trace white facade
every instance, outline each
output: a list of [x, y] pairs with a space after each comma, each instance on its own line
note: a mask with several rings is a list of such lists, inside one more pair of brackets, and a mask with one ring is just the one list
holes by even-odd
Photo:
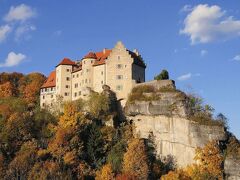
[[97, 52], [95, 53], [91, 52], [87, 55], [79, 62], [74, 62], [66, 58], [61, 61], [56, 67], [55, 71], [51, 73], [47, 80], [43, 85], [41, 89], [40, 96], [40, 103], [41, 107], [49, 107], [53, 106], [53, 102], [56, 101], [57, 97], [62, 97], [64, 101], [71, 101], [87, 97], [91, 90], [98, 92], [102, 92], [102, 85], [108, 85], [116, 94], [118, 99], [122, 99], [122, 104], [125, 104], [128, 96], [132, 88], [136, 83], [145, 82], [145, 69], [146, 67], [141, 57], [137, 51], [132, 52], [132, 51], [127, 50], [121, 42], [118, 42], [115, 47], [111, 50], [107, 50], [105, 49], [101, 52]]

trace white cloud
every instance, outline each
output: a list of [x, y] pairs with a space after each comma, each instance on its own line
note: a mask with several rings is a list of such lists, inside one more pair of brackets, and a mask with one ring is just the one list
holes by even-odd
[[188, 5], [184, 5], [180, 12], [187, 12], [192, 11], [193, 7], [192, 9], [192, 6], [187, 4]]
[[240, 61], [240, 54], [238, 55], [237, 55], [232, 59], [235, 61]]
[[20, 63], [25, 59], [26, 59], [26, 56], [25, 55], [20, 53], [16, 54], [15, 52], [11, 52], [7, 55], [9, 56], [6, 58], [4, 63], [0, 63], [0, 67], [10, 67], [18, 65]]
[[36, 29], [37, 28], [33, 25], [28, 25], [24, 24], [26, 25], [22, 25], [17, 28], [15, 32], [15, 41], [16, 39], [18, 41], [23, 35], [27, 34], [27, 37], [29, 37], [29, 34], [26, 33], [29, 33], [31, 31], [35, 31]]
[[204, 50], [201, 50], [200, 54], [202, 55], [200, 56], [205, 56], [208, 52], [209, 51], [202, 49]]
[[188, 73], [183, 75], [182, 75], [177, 78], [177, 80], [182, 81], [184, 81], [189, 79], [193, 77], [198, 77], [202, 75], [199, 73], [194, 74], [190, 73]]
[[5, 26], [0, 26], [0, 42], [4, 41], [11, 30], [11, 27], [8, 25], [3, 25]]
[[218, 40], [225, 40], [234, 37], [239, 37], [240, 35], [240, 20], [234, 20], [232, 16], [226, 16], [226, 12], [222, 10], [219, 6], [216, 5], [210, 6], [206, 4], [202, 4], [195, 6], [192, 11], [188, 14], [184, 21], [184, 28], [180, 30], [180, 34], [184, 34], [190, 36], [191, 42], [192, 44], [201, 43], [207, 43], [212, 42]]
[[193, 74], [190, 73], [182, 75], [177, 78], [179, 81], [184, 81], [189, 79], [193, 76], [191, 75]]
[[15, 21], [25, 21], [35, 16], [36, 14], [35, 12], [31, 7], [24, 4], [22, 4], [20, 5], [15, 7], [13, 6], [11, 7], [8, 13], [4, 18], [4, 20], [8, 22]]

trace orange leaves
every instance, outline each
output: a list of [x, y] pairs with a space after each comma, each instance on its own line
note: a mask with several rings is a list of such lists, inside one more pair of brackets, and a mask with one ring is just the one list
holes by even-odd
[[112, 168], [110, 164], [107, 164], [103, 166], [101, 170], [96, 172], [96, 178], [94, 179], [99, 180], [112, 180], [114, 179], [114, 175], [112, 171]]
[[123, 170], [124, 173], [128, 173], [139, 178], [140, 179], [147, 179], [149, 171], [147, 156], [145, 146], [144, 141], [138, 138], [134, 138], [129, 142], [128, 146], [127, 151], [124, 155]]
[[222, 155], [219, 147], [218, 146], [217, 141], [211, 141], [205, 145], [205, 147], [196, 149], [196, 154], [195, 159], [199, 164], [200, 170], [203, 172], [209, 173], [215, 177], [221, 178], [222, 176], [223, 171], [222, 169], [223, 155]]
[[5, 82], [5, 83], [0, 85], [0, 98], [8, 97], [12, 97], [12, 96], [16, 95], [16, 90], [13, 85], [9, 82]]

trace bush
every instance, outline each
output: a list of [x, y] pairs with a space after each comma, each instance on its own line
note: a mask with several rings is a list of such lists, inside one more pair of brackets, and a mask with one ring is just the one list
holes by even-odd
[[162, 72], [158, 75], [154, 77], [154, 80], [165, 80], [169, 79], [169, 74], [167, 70], [162, 70]]

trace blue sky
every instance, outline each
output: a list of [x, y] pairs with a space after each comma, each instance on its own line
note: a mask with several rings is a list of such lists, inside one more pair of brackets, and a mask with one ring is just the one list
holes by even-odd
[[174, 79], [178, 88], [188, 92], [196, 93], [205, 99], [205, 102], [213, 106], [217, 113], [221, 112], [229, 118], [230, 130], [240, 138], [240, 16], [240, 0], [185, 1], [133, 0], [123, 0], [119, 1], [107, 0], [72, 1], [48, 0], [0, 0], [0, 72], [4, 71], [11, 72], [16, 71], [26, 73], [37, 71], [47, 75], [62, 58], [81, 59], [89, 50], [100, 51], [104, 48], [112, 48], [118, 40], [122, 41], [128, 49], [138, 48], [147, 65], [146, 77], [150, 80], [163, 69], [167, 69], [172, 79]]

